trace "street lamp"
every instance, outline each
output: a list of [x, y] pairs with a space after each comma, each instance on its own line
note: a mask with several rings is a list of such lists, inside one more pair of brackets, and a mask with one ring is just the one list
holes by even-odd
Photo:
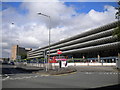
[[[12, 51], [9, 53], [10, 62], [12, 59]], [[12, 22], [11, 25], [11, 31], [10, 32], [12, 32], [13, 30], [14, 22]], [[9, 34], [10, 37], [8, 38], [12, 40], [12, 35], [13, 34], [9, 33], [10, 35]], [[10, 43], [10, 50], [12, 50], [12, 41]]]
[[[50, 35], [51, 23], [51, 17], [47, 15], [40, 13], [38, 13], [36, 14], [41, 15], [49, 18], [49, 50], [48, 61], [50, 58], [50, 40], [51, 36]], [[49, 60], [48, 62], [48, 68], [49, 66]]]
[[18, 47], [17, 56], [18, 61], [19, 59], [19, 40], [15, 40], [18, 42], [17, 49]]

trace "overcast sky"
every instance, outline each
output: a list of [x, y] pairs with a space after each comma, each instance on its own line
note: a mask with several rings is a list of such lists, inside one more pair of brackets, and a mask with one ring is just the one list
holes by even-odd
[[[53, 0], [56, 2], [6, 2], [2, 3], [2, 10], [0, 10], [2, 14], [2, 56], [4, 57], [8, 57], [11, 50], [10, 50], [12, 45], [14, 45], [18, 44], [22, 47], [29, 48], [38, 49], [36, 48], [42, 47], [48, 45], [48, 38], [49, 24], [51, 27], [51, 43], [57, 42], [59, 41], [75, 35], [86, 31], [99, 26], [110, 23], [115, 21], [115, 16], [114, 16], [116, 11], [114, 7], [116, 7], [118, 3], [114, 2], [65, 2], [57, 0]], [[46, 16], [41, 16], [37, 14], [39, 12], [48, 15], [51, 17], [51, 23], [49, 23], [49, 18], [45, 17]]]

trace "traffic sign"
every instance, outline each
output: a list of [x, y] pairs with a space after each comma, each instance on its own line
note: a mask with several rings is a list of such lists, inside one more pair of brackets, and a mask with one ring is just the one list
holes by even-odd
[[57, 54], [62, 54], [62, 52], [59, 48], [59, 50], [57, 50]]

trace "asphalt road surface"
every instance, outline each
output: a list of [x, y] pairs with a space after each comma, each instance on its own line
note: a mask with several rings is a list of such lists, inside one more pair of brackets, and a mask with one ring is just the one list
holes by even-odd
[[[18, 70], [15, 69], [15, 66], [13, 66], [5, 65], [4, 68], [5, 70], [5, 67], [8, 67], [11, 72], [12, 73], [3, 73], [7, 76], [3, 78], [2, 79], [2, 88], [78, 88], [85, 89], [92, 88], [96, 88], [108, 86], [120, 84], [120, 72], [114, 69], [114, 67], [93, 67], [87, 66], [83, 67], [75, 67], [77, 70], [78, 71], [70, 74], [56, 75], [47, 75], [40, 73], [36, 74], [34, 73], [30, 73]], [[14, 71], [11, 71], [12, 70]]]

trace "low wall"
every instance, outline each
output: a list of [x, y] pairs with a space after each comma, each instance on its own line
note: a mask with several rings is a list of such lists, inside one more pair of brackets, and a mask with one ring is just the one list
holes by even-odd
[[116, 66], [116, 63], [68, 63], [68, 66]]
[[[116, 63], [68, 63], [67, 66], [116, 66]], [[42, 64], [34, 63], [30, 63], [26, 65], [31, 66], [42, 67], [46, 66], [46, 64]], [[59, 66], [59, 63], [49, 63], [49, 65], [55, 66]]]

